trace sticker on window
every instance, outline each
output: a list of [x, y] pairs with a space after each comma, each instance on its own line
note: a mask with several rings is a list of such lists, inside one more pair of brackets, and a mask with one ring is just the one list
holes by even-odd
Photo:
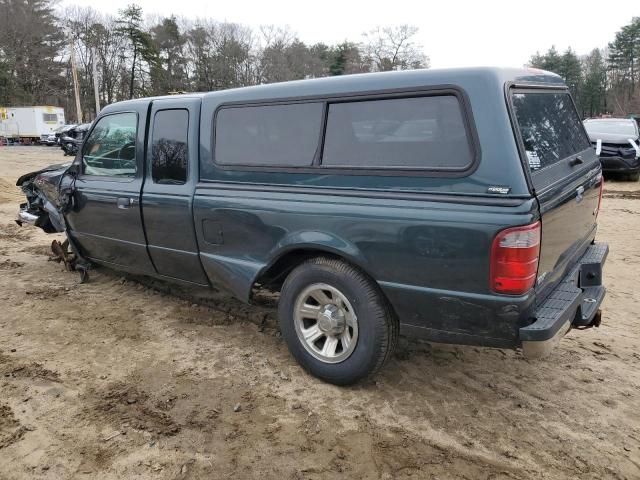
[[541, 168], [541, 164], [540, 160], [536, 151], [531, 151], [527, 150], [526, 152], [528, 159], [529, 166], [532, 171], [536, 170]]

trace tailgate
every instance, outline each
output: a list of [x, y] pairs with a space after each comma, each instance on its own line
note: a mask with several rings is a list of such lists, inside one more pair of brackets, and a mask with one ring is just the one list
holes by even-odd
[[552, 286], [563, 277], [566, 272], [584, 252], [595, 236], [597, 212], [601, 179], [600, 168], [594, 168], [564, 182], [556, 188], [545, 190], [537, 195], [540, 206], [542, 230], [541, 239], [541, 249], [538, 273], [537, 290], [543, 289], [547, 286]]
[[547, 292], [559, 282], [585, 251], [594, 238], [602, 177], [600, 163], [581, 122], [569, 93], [565, 90], [541, 89], [511, 89], [510, 94], [511, 104], [517, 125], [525, 163], [529, 170], [531, 183], [539, 204], [541, 219], [541, 247], [536, 288], [540, 300], [544, 299]]

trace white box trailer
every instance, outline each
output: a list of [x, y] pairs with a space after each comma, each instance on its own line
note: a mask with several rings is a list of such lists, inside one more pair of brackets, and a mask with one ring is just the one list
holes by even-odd
[[44, 139], [58, 128], [65, 124], [64, 108], [49, 106], [34, 106], [32, 107], [0, 107], [0, 136], [8, 140], [19, 141], [40, 141]]

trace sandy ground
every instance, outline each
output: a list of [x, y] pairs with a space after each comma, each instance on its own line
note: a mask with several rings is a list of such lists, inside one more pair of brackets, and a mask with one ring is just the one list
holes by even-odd
[[277, 331], [271, 309], [244, 307], [229, 299], [214, 296], [198, 303], [102, 269], [92, 271], [90, 283], [78, 285], [78, 276], [46, 258], [52, 237], [32, 227], [20, 228], [12, 222], [22, 196], [13, 185], [18, 174], [65, 159], [58, 149], [42, 147], [0, 147], [0, 478], [202, 479], [449, 478], [482, 479], [531, 478], [640, 479], [640, 332], [637, 311], [640, 256], [640, 183], [609, 182], [600, 219], [600, 238], [612, 245], [606, 269], [607, 294], [602, 328], [570, 333], [551, 357], [543, 361], [526, 361], [519, 352], [403, 342], [396, 356], [374, 381], [350, 388], [333, 387], [308, 376], [294, 363]]

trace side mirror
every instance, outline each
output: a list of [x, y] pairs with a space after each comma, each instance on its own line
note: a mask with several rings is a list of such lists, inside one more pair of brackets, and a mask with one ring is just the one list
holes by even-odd
[[80, 157], [76, 157], [72, 163], [67, 170], [66, 173], [71, 175], [75, 177], [79, 176], [78, 175], [81, 171], [81, 162]]

